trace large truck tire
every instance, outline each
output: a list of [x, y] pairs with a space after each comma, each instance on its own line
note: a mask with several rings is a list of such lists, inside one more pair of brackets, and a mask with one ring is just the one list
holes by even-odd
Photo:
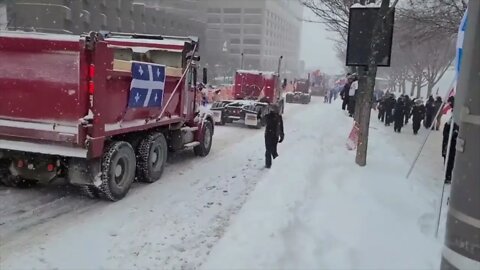
[[196, 156], [204, 157], [208, 155], [210, 152], [212, 145], [213, 131], [213, 127], [211, 122], [210, 121], [206, 121], [203, 126], [203, 131], [202, 141], [200, 141], [200, 145], [194, 147], [194, 152]]
[[135, 178], [136, 160], [135, 152], [130, 144], [122, 141], [110, 143], [106, 148], [102, 158], [100, 178], [101, 182], [100, 186], [98, 187], [102, 194], [101, 193], [102, 198], [112, 201], [117, 201], [123, 198], [128, 192]]
[[162, 133], [153, 133], [148, 136], [140, 142], [137, 152], [137, 162], [136, 173], [138, 181], [147, 183], [151, 183], [155, 182], [160, 179], [163, 173], [166, 163], [168, 155], [168, 146], [165, 137]]

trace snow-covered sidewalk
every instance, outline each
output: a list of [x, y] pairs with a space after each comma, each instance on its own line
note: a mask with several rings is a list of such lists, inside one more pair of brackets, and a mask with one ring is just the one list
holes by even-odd
[[[437, 195], [423, 179], [404, 179], [418, 144], [414, 143], [409, 144], [410, 151], [399, 151], [397, 141], [411, 140], [411, 136], [402, 138], [379, 125], [373, 125], [371, 132], [368, 166], [362, 169], [354, 165], [354, 153], [346, 151], [345, 140], [352, 123], [336, 105], [315, 105], [305, 108], [307, 112], [287, 120], [285, 143], [280, 146], [280, 158], [275, 161], [272, 170], [265, 174], [224, 236], [213, 249], [203, 268], [208, 269], [425, 269], [435, 269], [439, 267], [441, 240], [435, 240], [432, 231], [434, 227]], [[420, 136], [413, 141], [420, 141]]]

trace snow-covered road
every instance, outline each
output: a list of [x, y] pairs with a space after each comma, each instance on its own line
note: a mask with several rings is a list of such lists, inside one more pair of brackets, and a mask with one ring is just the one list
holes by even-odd
[[[429, 168], [418, 170], [410, 181], [403, 178], [421, 139], [405, 134], [398, 135], [373, 122], [369, 166], [363, 169], [354, 165], [354, 154], [345, 149], [346, 137], [352, 124], [337, 105], [323, 105], [320, 99], [314, 99], [311, 105], [288, 105], [285, 117], [286, 140], [279, 147], [280, 156], [269, 171], [263, 168], [263, 132], [242, 127], [217, 127], [211, 154], [203, 159], [196, 159], [189, 151], [172, 157], [161, 181], [150, 185], [136, 184], [125, 199], [116, 203], [94, 201], [83, 198], [61, 185], [25, 190], [0, 189], [0, 269], [193, 269], [201, 267], [208, 269], [234, 268], [239, 269], [320, 269], [424, 269], [437, 268], [439, 242], [432, 239], [432, 231], [438, 186], [438, 182], [419, 181], [419, 177], [432, 177], [441, 164], [428, 157], [421, 165], [428, 164]], [[426, 148], [433, 156], [434, 143]]]
[[[216, 127], [211, 155], [202, 159], [194, 157], [190, 151], [177, 154], [171, 158], [161, 181], [150, 185], [136, 184], [124, 200], [114, 203], [90, 200], [77, 194], [74, 189], [59, 183], [55, 185], [27, 190], [8, 189], [0, 185], [0, 269], [54, 269], [85, 269], [108, 268], [115, 269], [150, 268], [189, 269], [199, 266], [204, 260], [212, 247], [223, 234], [231, 218], [240, 208], [263, 175], [263, 131], [247, 128], [243, 126]], [[287, 108], [285, 119], [303, 113], [303, 105], [292, 105]]]

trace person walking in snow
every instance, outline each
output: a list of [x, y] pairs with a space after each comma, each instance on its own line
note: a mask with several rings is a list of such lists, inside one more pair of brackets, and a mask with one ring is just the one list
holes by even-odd
[[341, 90], [340, 95], [343, 101], [342, 104], [342, 110], [346, 110], [349, 100], [349, 95], [350, 87], [353, 82], [353, 78], [349, 75], [351, 74], [349, 72], [347, 79], [347, 81], [343, 87], [342, 92]]
[[[443, 159], [444, 157], [444, 162], [447, 162], [445, 177], [445, 183], [450, 185], [452, 178], [452, 172], [454, 167], [456, 151], [456, 147], [457, 139], [459, 131], [459, 126], [454, 122], [453, 115], [449, 121], [445, 123], [443, 131], [442, 154]], [[450, 135], [450, 129], [453, 122], [453, 130], [448, 158], [447, 157], [447, 153], [448, 143]], [[454, 97], [450, 97], [448, 101], [452, 109], [454, 106]]]
[[396, 101], [395, 100], [394, 94], [390, 93], [386, 98], [384, 102], [385, 116], [385, 126], [390, 126], [393, 121], [393, 112], [395, 105]]
[[386, 100], [385, 96], [379, 100], [377, 108], [378, 110], [378, 118], [381, 122], [385, 122], [385, 100]]
[[402, 128], [404, 124], [405, 106], [405, 104], [404, 97], [400, 96], [402, 97], [399, 97], [395, 105], [394, 112], [394, 131], [400, 133]]
[[356, 96], [358, 88], [358, 79], [356, 75], [352, 75], [352, 81], [348, 94], [349, 95], [348, 100], [348, 104], [347, 106], [350, 118], [351, 116], [352, 118], [355, 112], [356, 98]]
[[435, 115], [435, 101], [433, 97], [434, 96], [430, 96], [427, 101], [425, 106], [426, 114], [424, 124], [427, 129], [431, 127], [433, 123], [433, 119]]
[[409, 122], [411, 115], [412, 108], [414, 104], [413, 100], [407, 95], [404, 96], [405, 106], [405, 124], [406, 126]]
[[277, 150], [277, 144], [283, 142], [284, 138], [283, 118], [279, 113], [279, 107], [275, 104], [270, 105], [270, 109], [269, 113], [265, 117], [266, 122], [265, 135], [265, 146], [266, 150], [265, 155], [266, 159], [265, 168], [271, 168], [272, 164], [272, 158], [274, 159], [279, 156]]
[[414, 105], [412, 108], [411, 114], [413, 123], [412, 128], [413, 128], [413, 132], [416, 136], [421, 126], [421, 122], [425, 117], [425, 107], [422, 100], [418, 99], [414, 101]]

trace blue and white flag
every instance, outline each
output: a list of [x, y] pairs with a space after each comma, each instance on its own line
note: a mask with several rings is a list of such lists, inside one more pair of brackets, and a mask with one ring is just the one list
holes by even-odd
[[165, 66], [156, 64], [133, 62], [131, 71], [132, 73], [132, 79], [129, 96], [128, 107], [133, 108], [162, 107], [164, 95], [166, 76], [166, 70]]
[[468, 10], [467, 8], [463, 17], [460, 25], [459, 28], [457, 40], [457, 44], [456, 49], [457, 49], [456, 54], [456, 76], [457, 80], [458, 80], [462, 62], [463, 52], [463, 48], [465, 32], [467, 27], [467, 16]]

